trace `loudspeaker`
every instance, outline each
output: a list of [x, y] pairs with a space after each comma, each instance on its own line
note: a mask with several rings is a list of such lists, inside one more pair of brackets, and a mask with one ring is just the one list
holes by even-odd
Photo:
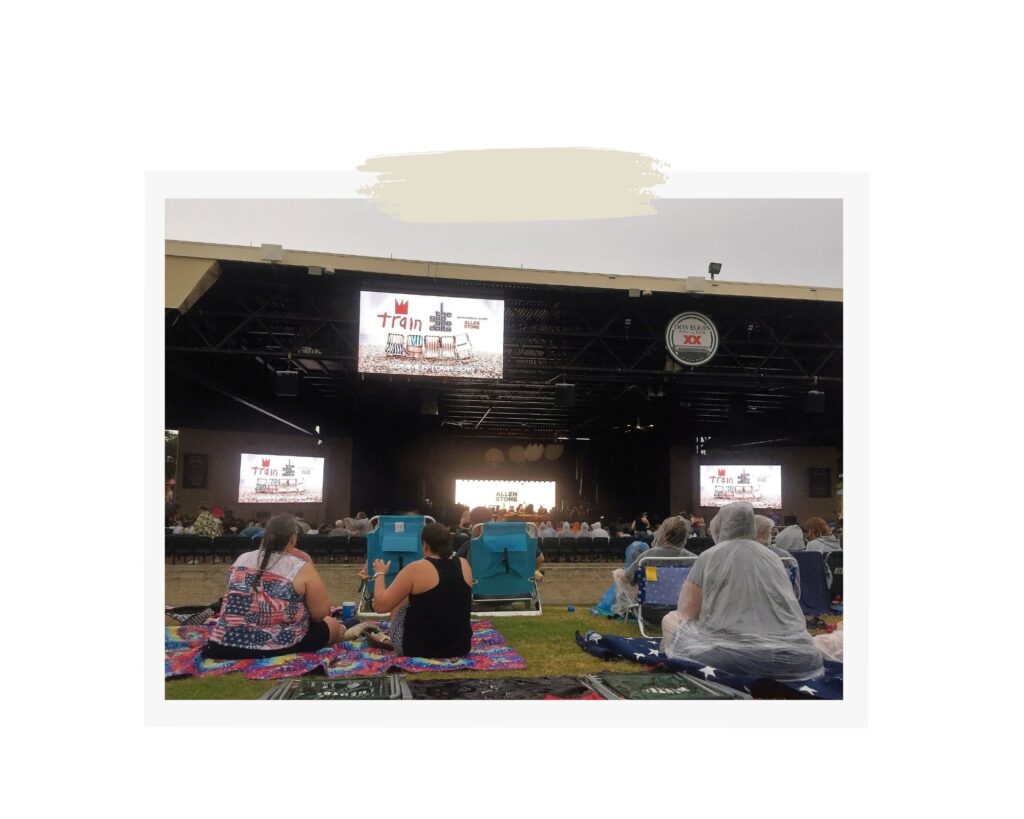
[[811, 390], [808, 394], [805, 400], [804, 409], [805, 413], [810, 414], [823, 414], [825, 411], [825, 393], [817, 390]]
[[430, 416], [435, 416], [439, 414], [438, 395], [437, 391], [423, 391], [420, 395], [420, 411], [421, 415]]
[[288, 397], [298, 396], [299, 392], [299, 382], [300, 374], [296, 371], [278, 371], [275, 376], [275, 395], [279, 396]]
[[571, 384], [556, 384], [554, 394], [555, 402], [555, 406], [559, 408], [570, 408], [575, 406], [575, 386]]

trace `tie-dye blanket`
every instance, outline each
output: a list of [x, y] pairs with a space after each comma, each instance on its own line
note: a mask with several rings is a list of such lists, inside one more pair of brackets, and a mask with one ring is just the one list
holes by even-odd
[[330, 678], [373, 676], [396, 670], [414, 673], [429, 671], [505, 671], [526, 669], [526, 663], [522, 656], [508, 645], [502, 635], [486, 619], [472, 622], [473, 633], [471, 652], [465, 658], [435, 659], [395, 656], [393, 652], [370, 647], [365, 637], [356, 641], [340, 643], [313, 653], [293, 654], [254, 660], [212, 660], [202, 656], [202, 647], [208, 636], [208, 626], [167, 627], [165, 639], [165, 678], [192, 676], [213, 676], [240, 671], [249, 679], [275, 679], [299, 676], [320, 670]]

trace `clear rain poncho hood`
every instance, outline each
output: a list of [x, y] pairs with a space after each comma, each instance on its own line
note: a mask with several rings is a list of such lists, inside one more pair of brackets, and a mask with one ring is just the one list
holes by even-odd
[[775, 542], [776, 546], [790, 552], [799, 551], [804, 551], [806, 548], [803, 531], [799, 525], [790, 525], [777, 534]]
[[756, 540], [756, 527], [754, 511], [752, 505], [745, 501], [738, 501], [724, 505], [712, 520], [709, 529], [712, 538], [716, 544], [727, 541], [741, 539]]

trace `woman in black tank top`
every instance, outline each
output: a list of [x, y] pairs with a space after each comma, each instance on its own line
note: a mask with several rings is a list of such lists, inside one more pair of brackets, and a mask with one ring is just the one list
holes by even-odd
[[374, 561], [373, 590], [373, 607], [376, 612], [391, 612], [390, 636], [396, 653], [408, 656], [439, 658], [463, 656], [469, 653], [471, 645], [470, 613], [472, 594], [472, 577], [468, 562], [461, 558], [452, 558], [451, 534], [444, 525], [435, 523], [425, 526], [422, 535], [423, 560], [414, 561], [401, 570], [389, 588], [384, 577], [390, 564], [380, 560]]

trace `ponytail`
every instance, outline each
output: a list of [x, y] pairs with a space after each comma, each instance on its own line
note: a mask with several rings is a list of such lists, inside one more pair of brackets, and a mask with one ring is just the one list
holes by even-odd
[[294, 517], [289, 514], [282, 514], [273, 517], [268, 521], [265, 532], [261, 540], [260, 547], [259, 563], [253, 586], [254, 591], [259, 587], [262, 577], [272, 554], [283, 553], [292, 537], [298, 530]]

